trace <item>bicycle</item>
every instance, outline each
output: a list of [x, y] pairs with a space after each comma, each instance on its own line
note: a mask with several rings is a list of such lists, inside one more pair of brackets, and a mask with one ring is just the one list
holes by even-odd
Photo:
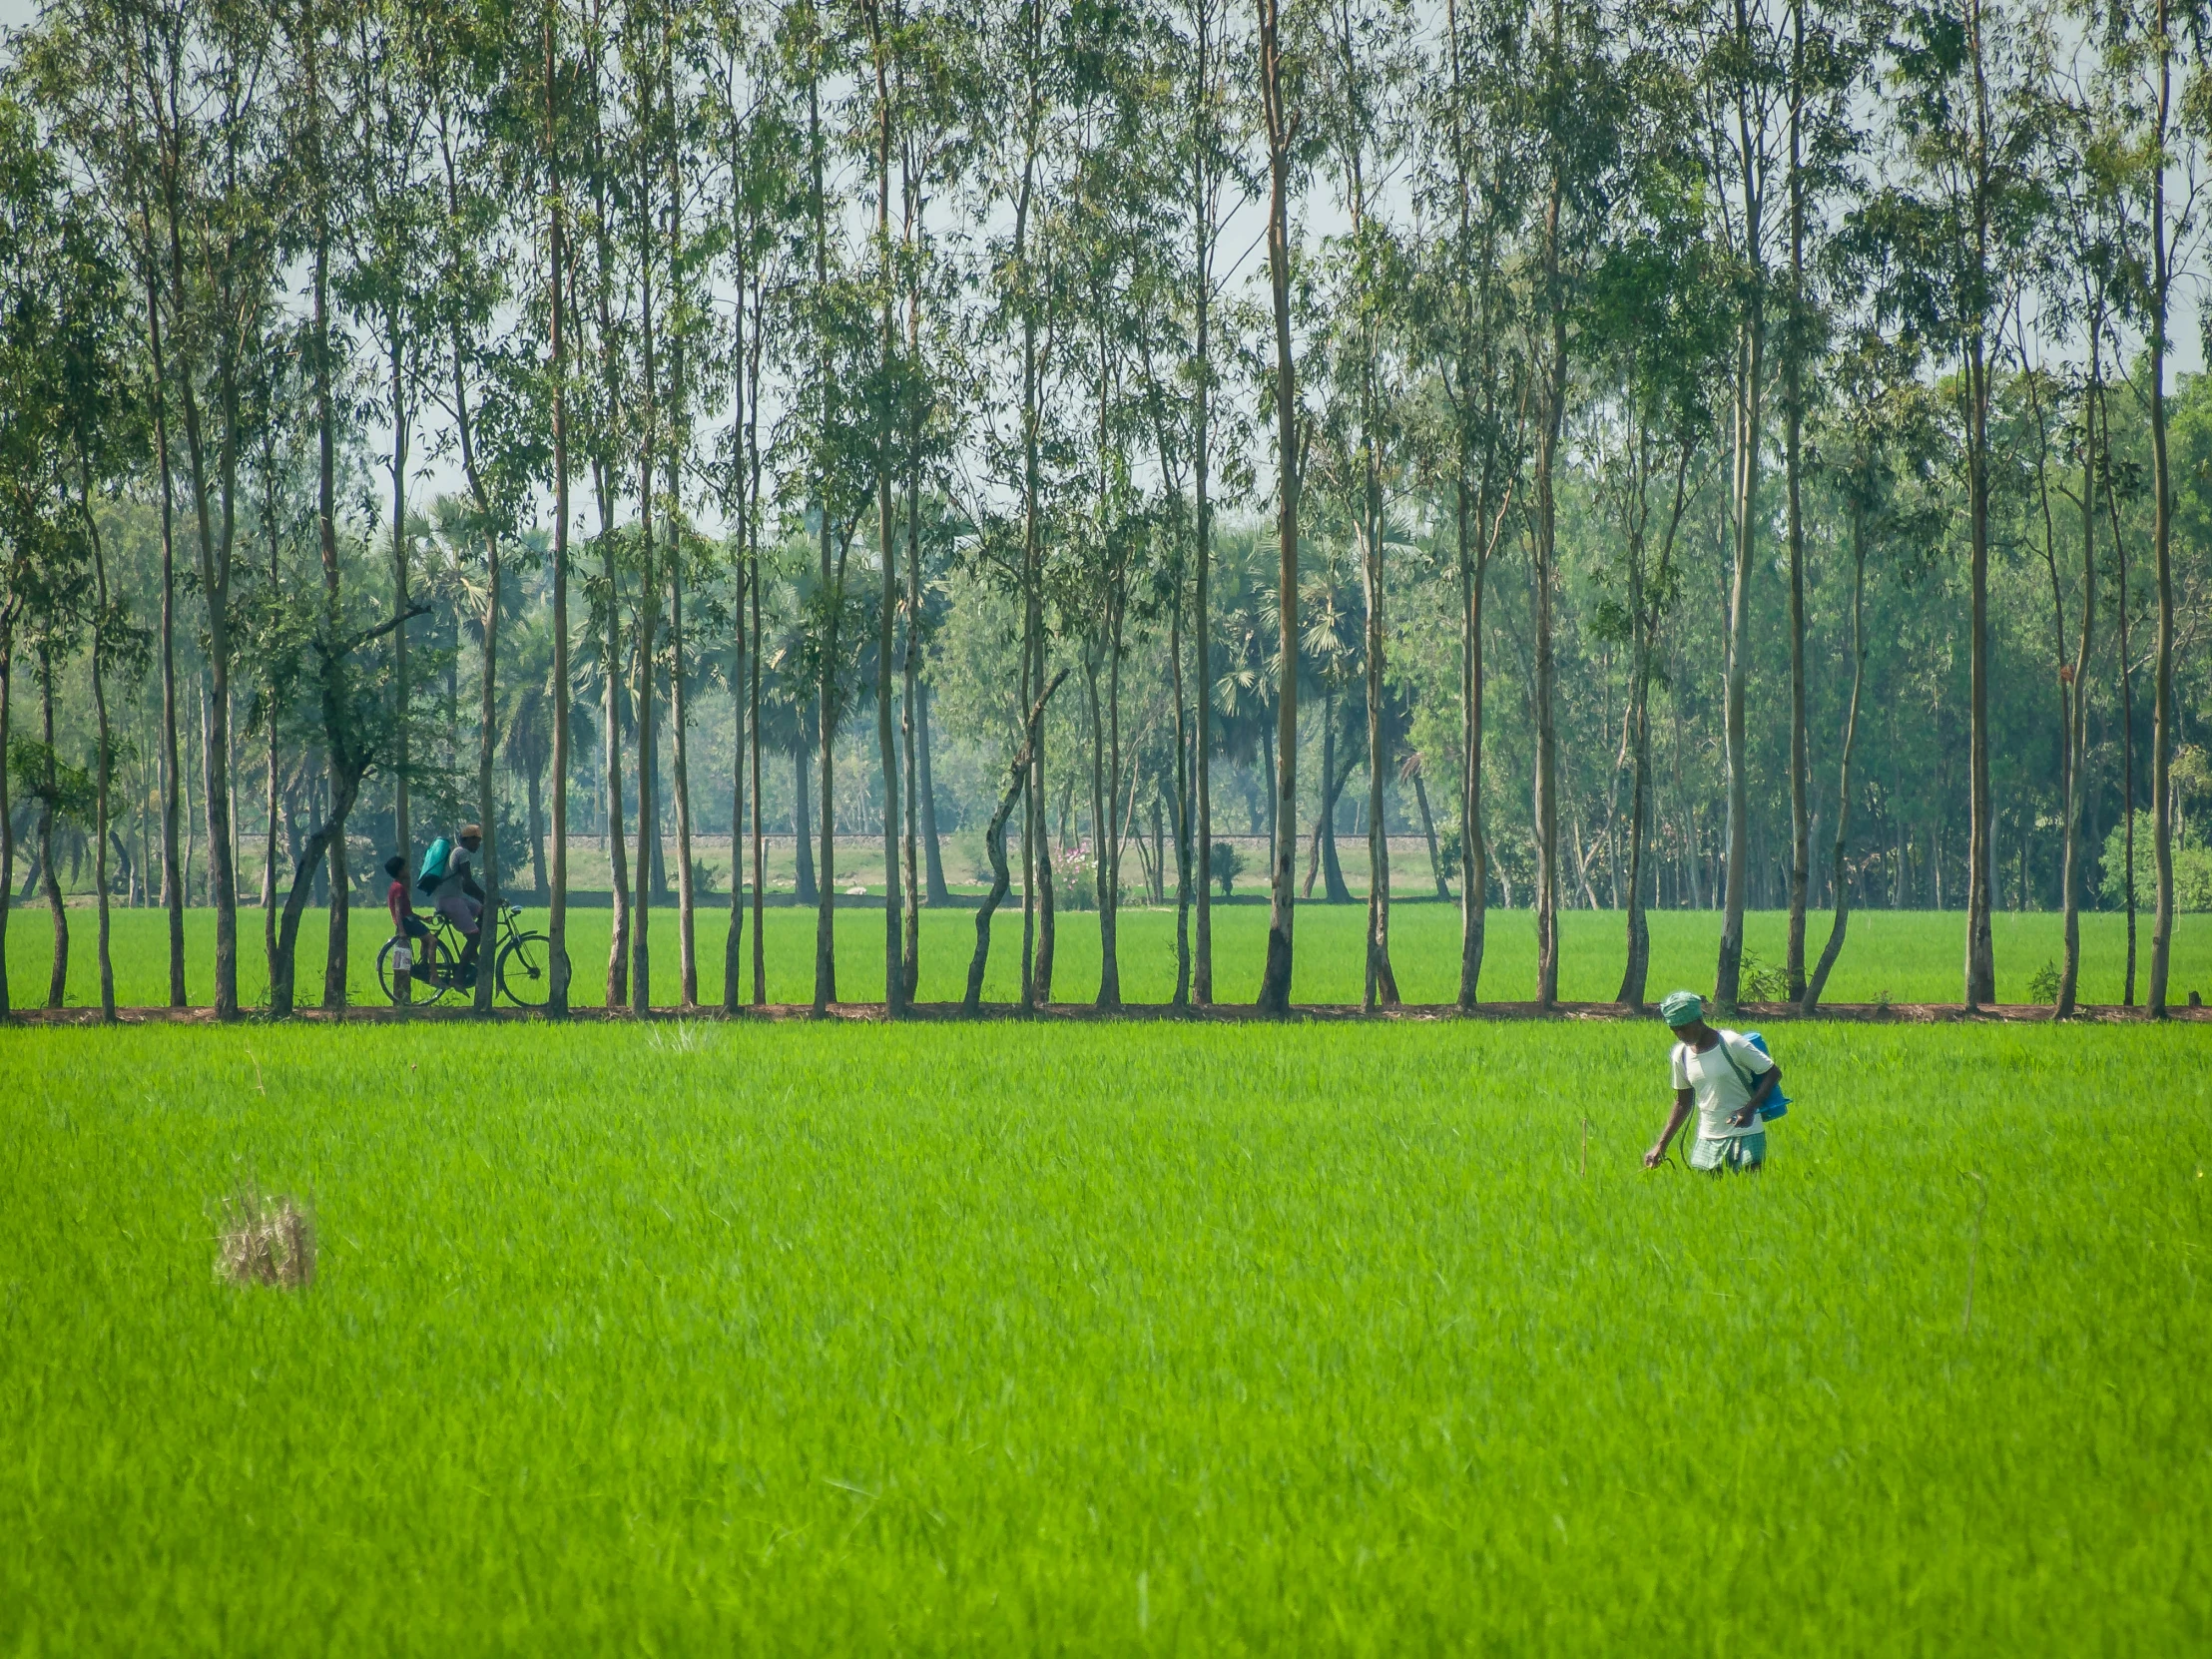
[[[517, 907], [502, 902], [498, 944], [493, 963], [496, 989], [512, 1006], [543, 1009], [549, 999], [551, 982], [550, 941], [544, 933], [520, 928], [521, 912]], [[466, 939], [441, 912], [428, 915], [430, 933], [414, 942], [431, 967], [429, 977], [413, 976], [410, 997], [424, 1005], [435, 1005], [451, 992], [472, 993], [482, 961], [474, 962], [464, 975], [458, 961]], [[396, 1004], [399, 999], [391, 962], [392, 953], [406, 938], [396, 934], [385, 942], [377, 957], [377, 977], [387, 999]]]

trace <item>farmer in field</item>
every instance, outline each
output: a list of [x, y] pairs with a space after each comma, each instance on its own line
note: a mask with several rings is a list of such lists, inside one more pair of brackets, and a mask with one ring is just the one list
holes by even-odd
[[456, 964], [462, 983], [467, 984], [476, 960], [480, 939], [479, 920], [485, 894], [471, 873], [474, 856], [481, 846], [481, 829], [475, 824], [461, 826], [457, 842], [446, 849], [442, 874], [433, 889], [435, 907], [463, 936], [466, 941]]
[[1665, 1158], [1670, 1142], [1696, 1107], [1699, 1131], [1687, 1154], [1690, 1168], [1707, 1171], [1757, 1173], [1763, 1166], [1767, 1143], [1759, 1108], [1772, 1096], [1782, 1074], [1778, 1063], [1737, 1032], [1713, 1028], [1704, 1021], [1701, 997], [1689, 990], [1675, 990], [1662, 999], [1659, 1012], [1676, 1037], [1671, 1060], [1675, 1102], [1660, 1139], [1645, 1155], [1645, 1167], [1656, 1168]]

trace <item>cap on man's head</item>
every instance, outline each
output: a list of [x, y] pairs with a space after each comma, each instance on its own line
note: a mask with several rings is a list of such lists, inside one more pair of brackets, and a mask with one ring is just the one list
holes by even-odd
[[1702, 1015], [1702, 1000], [1697, 993], [1686, 989], [1679, 989], [1667, 994], [1659, 1003], [1659, 1011], [1664, 1021], [1672, 1028], [1679, 1028], [1699, 1020]]
[[460, 828], [459, 834], [460, 838], [481, 838], [482, 834], [481, 827], [476, 824], [465, 824]]

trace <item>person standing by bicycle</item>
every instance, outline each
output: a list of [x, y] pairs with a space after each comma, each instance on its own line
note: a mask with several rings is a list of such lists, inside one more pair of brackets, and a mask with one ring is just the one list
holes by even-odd
[[406, 938], [411, 961], [411, 974], [417, 980], [428, 984], [433, 978], [434, 968], [424, 948], [431, 938], [431, 930], [414, 911], [406, 880], [404, 858], [396, 854], [386, 860], [384, 870], [391, 879], [387, 894], [387, 907], [392, 920], [394, 936]]
[[442, 874], [433, 888], [434, 906], [463, 936], [465, 943], [455, 966], [461, 984], [470, 984], [481, 941], [480, 919], [486, 894], [473, 876], [473, 858], [481, 846], [481, 828], [470, 823], [460, 828], [457, 842], [446, 853]]

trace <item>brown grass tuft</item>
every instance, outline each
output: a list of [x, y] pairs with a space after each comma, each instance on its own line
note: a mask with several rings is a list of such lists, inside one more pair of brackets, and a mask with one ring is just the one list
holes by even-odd
[[312, 1282], [317, 1254], [312, 1214], [287, 1195], [258, 1198], [246, 1195], [225, 1201], [219, 1234], [218, 1278], [240, 1285], [261, 1284], [299, 1290]]

